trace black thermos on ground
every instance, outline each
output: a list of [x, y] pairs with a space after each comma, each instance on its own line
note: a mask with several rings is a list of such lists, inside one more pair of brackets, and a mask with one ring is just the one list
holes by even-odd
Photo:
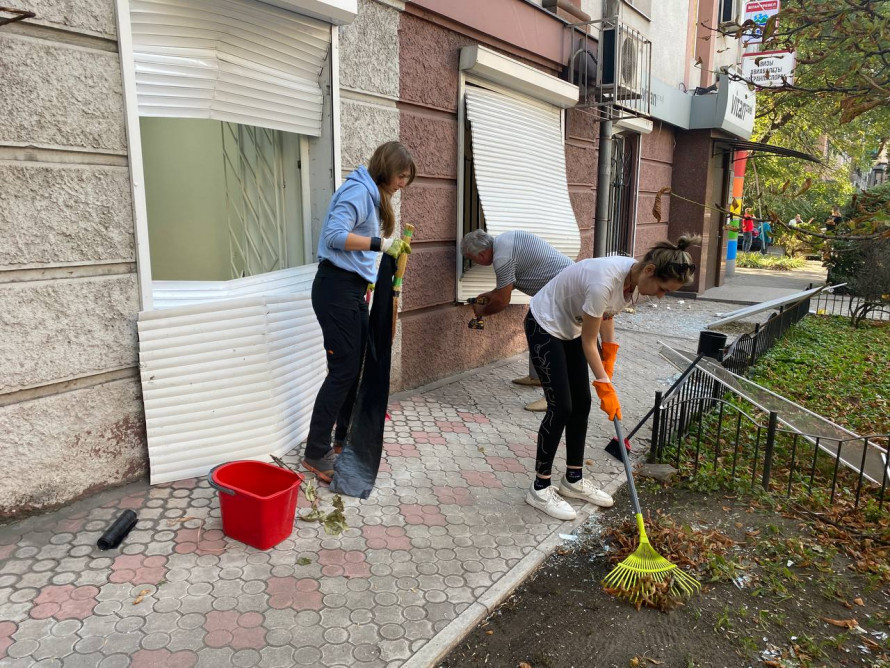
[[135, 525], [137, 521], [137, 516], [134, 511], [129, 509], [123, 511], [115, 521], [98, 540], [97, 545], [102, 550], [117, 548], [122, 541]]

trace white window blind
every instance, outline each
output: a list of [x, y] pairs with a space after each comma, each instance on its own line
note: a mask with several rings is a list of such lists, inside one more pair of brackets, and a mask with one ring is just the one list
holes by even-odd
[[[493, 236], [515, 229], [528, 231], [542, 237], [561, 252], [574, 260], [580, 251], [580, 233], [569, 197], [559, 108], [518, 94], [508, 95], [469, 84], [466, 89], [466, 112], [470, 122], [475, 176], [487, 230]], [[493, 272], [490, 267], [473, 266], [462, 278], [459, 297], [493, 288]]]
[[[162, 309], [138, 314], [140, 367], [152, 484], [205, 475], [214, 465], [238, 459], [268, 459], [269, 454], [283, 454], [300, 444], [307, 434], [315, 397], [325, 375], [326, 362], [321, 331], [314, 314], [308, 289], [316, 268], [312, 265], [226, 282], [163, 282], [154, 286], [166, 295]], [[177, 286], [190, 289], [178, 294]]]
[[253, 0], [132, 0], [130, 12], [139, 109], [140, 116], [214, 119], [314, 136], [320, 136], [323, 99], [319, 76], [331, 45], [331, 25]]

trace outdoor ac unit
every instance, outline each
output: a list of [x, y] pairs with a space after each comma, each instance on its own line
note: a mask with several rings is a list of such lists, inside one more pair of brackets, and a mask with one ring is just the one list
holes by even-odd
[[600, 77], [598, 84], [602, 96], [617, 101], [638, 99], [642, 97], [644, 85], [644, 59], [646, 52], [646, 42], [641, 36], [619, 23], [616, 27], [607, 28], [602, 31], [600, 46]]
[[740, 28], [742, 21], [743, 0], [719, 0], [718, 13], [718, 26], [723, 29], [729, 29]]

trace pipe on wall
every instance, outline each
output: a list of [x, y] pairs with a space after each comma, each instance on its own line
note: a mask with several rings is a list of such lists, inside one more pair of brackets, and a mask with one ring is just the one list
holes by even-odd
[[606, 252], [607, 234], [609, 223], [609, 194], [611, 170], [612, 148], [612, 120], [600, 120], [599, 132], [598, 153], [598, 170], [593, 257], [603, 257]]

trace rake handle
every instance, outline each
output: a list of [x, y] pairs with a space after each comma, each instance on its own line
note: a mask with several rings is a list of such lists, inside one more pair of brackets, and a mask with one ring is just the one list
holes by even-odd
[[[624, 447], [619, 447], [627, 479], [630, 492], [633, 509], [639, 519], [642, 515], [641, 508], [635, 486], [629, 457]], [[623, 433], [619, 419], [617, 417], [613, 420], [619, 444], [624, 443], [624, 438]]]

